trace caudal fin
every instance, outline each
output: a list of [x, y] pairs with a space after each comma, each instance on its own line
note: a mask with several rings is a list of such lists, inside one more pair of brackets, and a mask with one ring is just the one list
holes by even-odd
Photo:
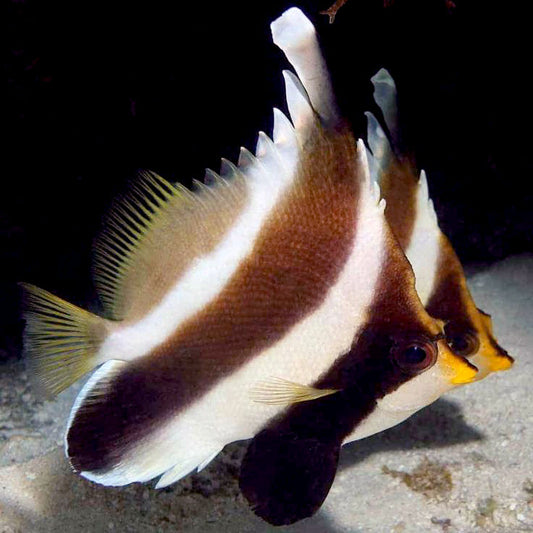
[[65, 301], [49, 292], [29, 284], [21, 283], [23, 291], [24, 317], [26, 321], [24, 336], [24, 351], [30, 370], [34, 375], [38, 384], [47, 396], [54, 396], [71, 385], [86, 373], [93, 369], [97, 364], [96, 355], [101, 344], [107, 334], [108, 321]]

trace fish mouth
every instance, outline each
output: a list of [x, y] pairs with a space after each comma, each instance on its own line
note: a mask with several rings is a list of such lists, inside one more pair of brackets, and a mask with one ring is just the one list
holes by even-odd
[[438, 343], [441, 367], [452, 385], [462, 385], [475, 381], [478, 374], [478, 368], [463, 357], [454, 353], [444, 340], [439, 340]]

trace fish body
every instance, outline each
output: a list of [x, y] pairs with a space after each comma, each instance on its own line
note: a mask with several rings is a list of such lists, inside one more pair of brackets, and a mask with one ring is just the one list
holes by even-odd
[[497, 342], [490, 316], [477, 308], [468, 288], [462, 265], [450, 242], [440, 229], [432, 201], [430, 199], [425, 171], [418, 172], [413, 157], [405, 154], [399, 127], [397, 105], [396, 86], [393, 79], [385, 69], [381, 69], [372, 79], [374, 86], [374, 97], [383, 114], [390, 140], [372, 113], [367, 113], [368, 125], [368, 139], [373, 179], [379, 184], [382, 197], [387, 201], [386, 217], [414, 270], [418, 295], [428, 311], [433, 317], [444, 321], [447, 340], [456, 352], [466, 357], [479, 368], [477, 380], [482, 379], [492, 372], [506, 370], [512, 366], [513, 360]]
[[[92, 368], [99, 367], [82, 389], [71, 412], [65, 439], [66, 454], [73, 468], [88, 479], [106, 485], [120, 485], [157, 478], [161, 488], [206, 465], [227, 443], [253, 437], [241, 474], [241, 488], [257, 514], [272, 523], [289, 523], [314, 513], [325, 498], [335, 474], [339, 449], [345, 441], [390, 427], [450, 389], [473, 380], [478, 370], [444, 343], [442, 325], [426, 312], [416, 293], [412, 269], [387, 224], [378, 188], [371, 181], [364, 143], [357, 142], [339, 114], [313, 26], [300, 10], [291, 8], [272, 24], [273, 41], [282, 49], [297, 73], [284, 72], [289, 119], [275, 110], [273, 139], [260, 133], [255, 155], [243, 149], [237, 166], [223, 160], [220, 175], [207, 171], [209, 186], [198, 184], [195, 194], [148, 173], [112, 211], [106, 231], [96, 247], [96, 280], [110, 319], [94, 316], [40, 289], [26, 285], [27, 323], [25, 346], [36, 373], [49, 393], [57, 393]], [[371, 418], [372, 422], [361, 434], [356, 431]]]

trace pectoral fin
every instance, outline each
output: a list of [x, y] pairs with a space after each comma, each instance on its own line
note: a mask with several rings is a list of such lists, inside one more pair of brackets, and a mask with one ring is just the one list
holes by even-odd
[[282, 378], [273, 377], [257, 384], [250, 392], [250, 396], [254, 402], [275, 405], [279, 405], [310, 401], [339, 392], [339, 389], [322, 389], [289, 381]]
[[256, 514], [266, 521], [274, 525], [283, 525], [290, 524], [314, 514], [326, 498], [334, 479], [339, 457], [340, 443], [329, 440], [325, 441], [317, 437], [310, 436], [300, 437], [296, 433], [279, 431], [275, 428], [266, 428], [252, 440], [242, 464], [240, 478], [240, 488]]

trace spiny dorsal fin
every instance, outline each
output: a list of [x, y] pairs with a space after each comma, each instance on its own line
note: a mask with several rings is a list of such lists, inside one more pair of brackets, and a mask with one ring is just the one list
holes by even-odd
[[383, 118], [391, 136], [391, 139], [395, 149], [399, 148], [400, 140], [400, 135], [398, 123], [397, 98], [397, 92], [394, 80], [386, 69], [382, 68], [371, 78], [374, 88], [374, 99], [383, 113]]
[[422, 205], [417, 208], [420, 210], [423, 205], [427, 211], [429, 217], [438, 227], [438, 220], [433, 201], [431, 199], [429, 193], [429, 189], [426, 174], [424, 170], [421, 170], [419, 180], [418, 182], [420, 203]]
[[371, 175], [374, 180], [379, 183], [381, 173], [386, 171], [395, 157], [390, 144], [385, 133], [375, 116], [370, 112], [364, 112], [367, 119], [367, 142], [372, 155], [371, 170]]
[[254, 402], [275, 405], [291, 404], [313, 400], [339, 392], [339, 389], [320, 389], [276, 377], [258, 383], [250, 392], [251, 397]]
[[335, 101], [327, 67], [321, 52], [314, 26], [308, 18], [297, 8], [290, 8], [271, 24], [272, 37], [274, 42], [285, 54], [288, 60], [294, 68], [310, 102], [313, 109], [319, 116], [324, 124], [328, 126], [336, 124], [340, 118]]
[[299, 80], [292, 72], [285, 70], [283, 73], [286, 91], [286, 99], [291, 119], [297, 132], [306, 133], [311, 126], [314, 120], [316, 115], [305, 89]]

